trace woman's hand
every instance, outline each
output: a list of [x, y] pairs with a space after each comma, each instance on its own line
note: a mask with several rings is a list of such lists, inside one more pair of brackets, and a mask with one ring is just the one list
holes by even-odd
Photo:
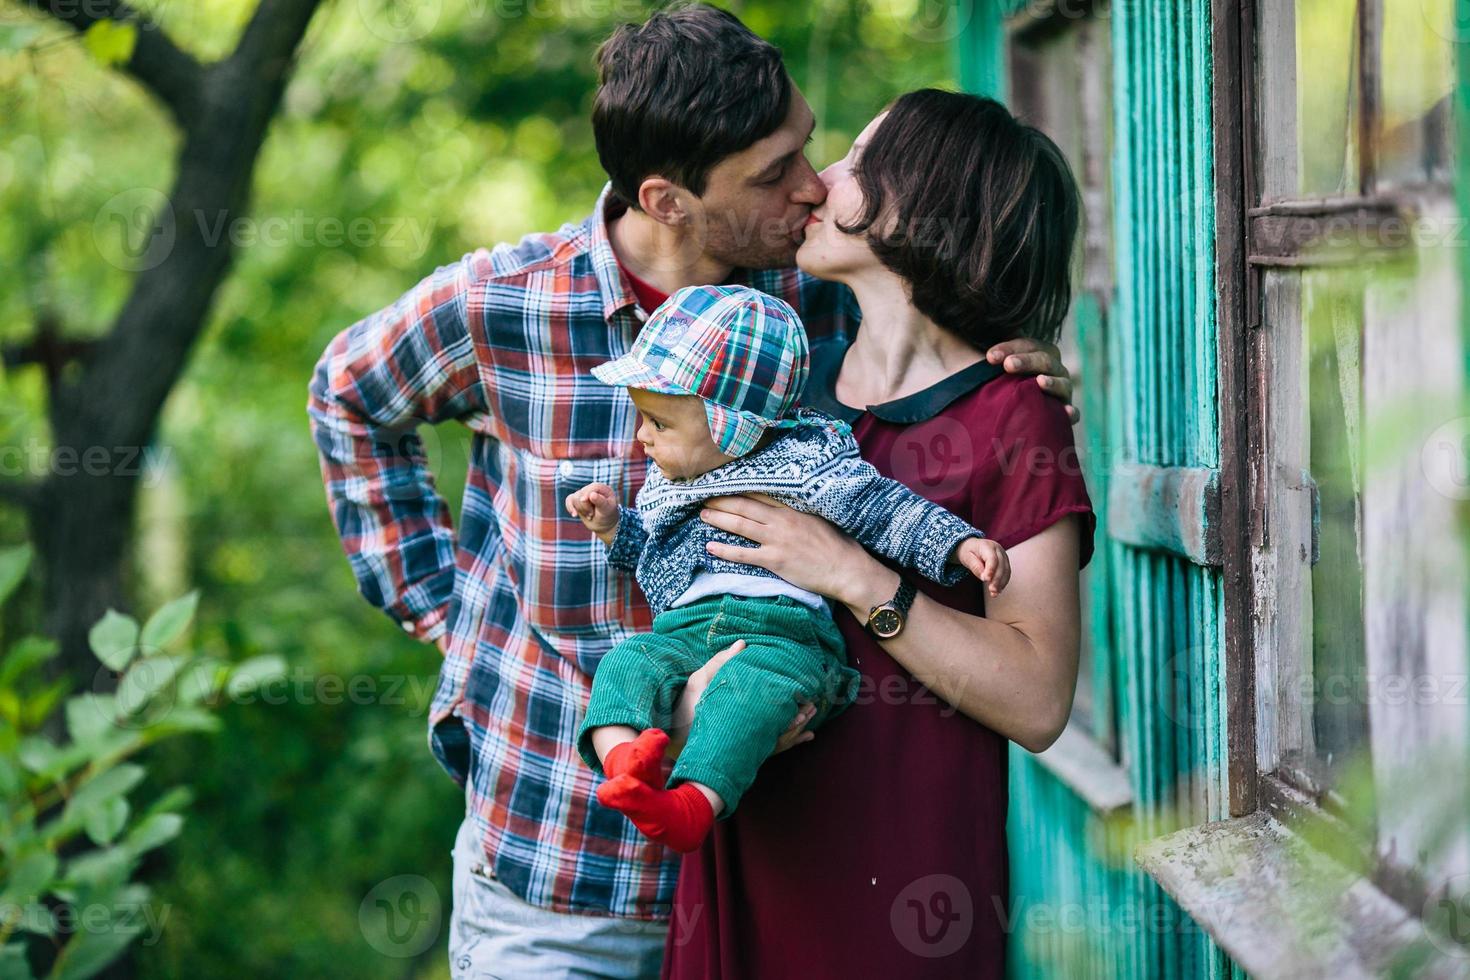
[[755, 548], [711, 542], [706, 546], [710, 554], [723, 559], [765, 568], [800, 588], [842, 601], [854, 596], [869, 597], [872, 579], [886, 570], [862, 546], [821, 517], [796, 511], [761, 494], [714, 497], [706, 502], [700, 516], [707, 524], [754, 541]]
[[[712, 657], [706, 664], [691, 674], [675, 707], [670, 728], [670, 743], [666, 753], [675, 758], [686, 742], [698, 702], [721, 667], [746, 647], [744, 640], [737, 640], [734, 644]], [[796, 745], [812, 740], [816, 735], [802, 730], [815, 714], [815, 706], [804, 702], [798, 709], [789, 727], [779, 738], [773, 754], [784, 751]]]
[[1007, 373], [1038, 375], [1037, 382], [1044, 391], [1064, 402], [1069, 419], [1075, 426], [1080, 420], [1080, 410], [1071, 404], [1073, 384], [1068, 370], [1061, 360], [1060, 351], [1055, 345], [1027, 338], [1019, 338], [995, 345], [986, 352], [986, 360], [992, 364], [1001, 363]]

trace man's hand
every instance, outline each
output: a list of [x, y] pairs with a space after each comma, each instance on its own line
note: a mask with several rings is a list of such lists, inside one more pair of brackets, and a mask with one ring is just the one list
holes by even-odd
[[610, 547], [614, 538], [619, 521], [619, 509], [614, 490], [606, 484], [592, 483], [567, 496], [566, 503], [568, 513], [579, 520]]
[[992, 597], [998, 596], [1008, 583], [1010, 575], [1010, 564], [1004, 548], [991, 539], [971, 537], [964, 540], [955, 550], [954, 560], [963, 565], [988, 586], [988, 594]]
[[1007, 373], [1038, 375], [1037, 381], [1044, 391], [1065, 403], [1069, 419], [1073, 425], [1080, 421], [1080, 410], [1071, 404], [1073, 385], [1068, 370], [1061, 360], [1059, 349], [1053, 344], [1025, 338], [1020, 338], [995, 345], [986, 352], [986, 360], [992, 364], [1001, 363]]

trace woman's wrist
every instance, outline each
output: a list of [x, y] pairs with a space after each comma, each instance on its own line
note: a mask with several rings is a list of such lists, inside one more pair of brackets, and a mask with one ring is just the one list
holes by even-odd
[[865, 621], [868, 613], [872, 608], [892, 599], [897, 592], [902, 580], [898, 573], [876, 561], [870, 560], [862, 573], [853, 577], [840, 600], [850, 608], [859, 621]]

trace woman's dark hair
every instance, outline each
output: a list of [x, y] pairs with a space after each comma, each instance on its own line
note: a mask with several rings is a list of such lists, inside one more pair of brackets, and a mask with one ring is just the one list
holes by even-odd
[[652, 175], [661, 176], [702, 196], [710, 169], [719, 161], [771, 134], [785, 121], [791, 102], [792, 86], [778, 49], [749, 30], [735, 15], [701, 2], [679, 5], [654, 13], [642, 25], [621, 25], [598, 49], [599, 83], [592, 119], [597, 152], [617, 196], [636, 208], [640, 182]]
[[917, 310], [982, 349], [1004, 340], [1025, 336], [1054, 343], [1070, 305], [1072, 252], [1079, 221], [1079, 194], [1070, 167], [1054, 142], [1040, 131], [1017, 121], [1003, 105], [989, 98], [925, 88], [897, 98], [859, 156], [854, 176], [865, 197], [865, 211], [853, 227], [839, 226], [848, 233], [865, 233], [880, 262], [907, 281]]

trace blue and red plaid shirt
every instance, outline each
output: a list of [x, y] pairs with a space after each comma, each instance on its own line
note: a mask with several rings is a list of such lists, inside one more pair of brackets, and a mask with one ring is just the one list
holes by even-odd
[[[334, 338], [315, 367], [308, 407], [332, 514], [362, 594], [416, 637], [432, 642], [447, 633], [447, 648], [429, 718], [429, 742], [440, 763], [467, 791], [468, 808], [497, 878], [530, 903], [562, 911], [658, 920], [668, 915], [680, 856], [643, 837], [622, 815], [597, 804], [596, 777], [577, 754], [575, 737], [597, 663], [620, 638], [651, 628], [651, 612], [632, 575], [609, 568], [602, 543], [564, 510], [565, 496], [590, 482], [608, 483], [631, 505], [649, 465], [635, 438], [636, 411], [624, 392], [594, 380], [590, 368], [627, 353], [645, 317], [620, 270], [605, 227], [611, 205], [606, 187], [586, 221], [473, 253], [436, 270], [389, 307], [360, 320]], [[856, 304], [847, 288], [786, 269], [737, 273], [733, 278], [784, 299], [800, 312], [812, 337], [850, 333], [857, 321]], [[474, 432], [458, 535], [427, 466], [417, 427], [451, 419], [462, 421]]]

